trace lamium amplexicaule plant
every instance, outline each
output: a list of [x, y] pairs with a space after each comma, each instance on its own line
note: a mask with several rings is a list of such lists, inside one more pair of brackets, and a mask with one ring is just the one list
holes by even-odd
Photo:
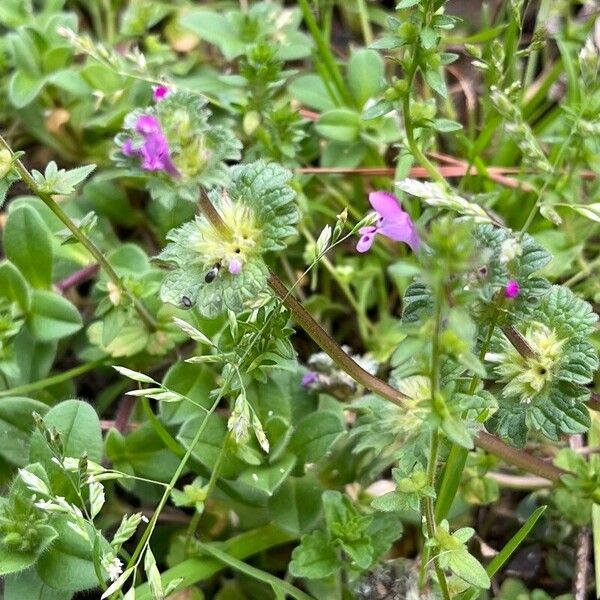
[[462, 2], [439, 0], [292, 2], [26, 1], [8, 0], [0, 7], [3, 135], [0, 139], [0, 486], [0, 570], [5, 600], [106, 598], [127, 600], [280, 599], [314, 600], [591, 598], [600, 571], [600, 494], [600, 403], [593, 387], [599, 366], [597, 324], [599, 249], [600, 14], [594, 2]]

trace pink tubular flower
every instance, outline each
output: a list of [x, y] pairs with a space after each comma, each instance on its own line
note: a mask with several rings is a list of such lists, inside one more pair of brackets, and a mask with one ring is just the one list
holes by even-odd
[[515, 280], [509, 280], [506, 286], [505, 291], [505, 296], [508, 298], [513, 299], [518, 296], [520, 292], [520, 288], [519, 283]]
[[143, 142], [137, 149], [132, 139], [125, 140], [122, 146], [122, 151], [125, 156], [138, 156], [141, 160], [143, 170], [151, 171], [163, 171], [176, 178], [179, 174], [171, 159], [171, 154], [167, 139], [162, 131], [160, 124], [157, 118], [149, 114], [142, 114], [138, 118], [135, 124], [135, 130], [143, 137]]
[[228, 268], [229, 272], [234, 275], [238, 275], [241, 273], [242, 265], [241, 261], [237, 259], [232, 259], [229, 263]]
[[158, 102], [162, 100], [168, 96], [170, 92], [169, 88], [163, 85], [158, 85], [153, 88], [153, 98], [155, 102]]
[[371, 248], [376, 234], [382, 235], [392, 240], [404, 242], [414, 251], [418, 250], [420, 242], [416, 229], [409, 215], [402, 208], [398, 199], [391, 193], [380, 191], [369, 193], [369, 201], [379, 218], [374, 225], [363, 227], [359, 230], [361, 237], [357, 245], [357, 251], [362, 253], [367, 251]]

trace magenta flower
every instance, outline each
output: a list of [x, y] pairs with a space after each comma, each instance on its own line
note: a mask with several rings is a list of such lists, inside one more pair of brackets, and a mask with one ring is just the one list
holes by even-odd
[[506, 286], [505, 291], [505, 296], [508, 298], [513, 299], [517, 297], [520, 293], [520, 288], [519, 283], [515, 280], [509, 280]]
[[154, 133], [161, 133], [161, 129], [160, 124], [157, 118], [152, 115], [148, 114], [141, 114], [136, 121], [135, 126], [136, 131], [143, 135], [146, 135]]
[[138, 156], [141, 160], [141, 165], [144, 170], [151, 171], [163, 171], [176, 178], [179, 174], [171, 159], [171, 152], [168, 143], [157, 118], [149, 114], [142, 114], [137, 119], [135, 125], [135, 129], [141, 136], [143, 140], [140, 146], [135, 144], [133, 139], [126, 139], [123, 143], [121, 150], [125, 156]]
[[160, 86], [155, 86], [153, 89], [153, 98], [155, 102], [159, 102], [160, 101], [167, 97], [170, 92], [169, 88], [163, 85], [158, 85]]
[[408, 214], [402, 208], [398, 199], [391, 193], [380, 191], [369, 193], [369, 202], [378, 215], [378, 219], [374, 225], [363, 227], [359, 230], [361, 237], [357, 244], [357, 251], [362, 253], [367, 251], [371, 248], [376, 234], [382, 235], [392, 240], [404, 242], [414, 251], [418, 250], [420, 242], [414, 223]]

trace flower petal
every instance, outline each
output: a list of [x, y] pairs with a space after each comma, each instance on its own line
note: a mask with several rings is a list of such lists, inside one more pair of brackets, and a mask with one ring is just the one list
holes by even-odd
[[513, 299], [517, 297], [520, 293], [520, 286], [517, 280], [508, 280], [505, 290], [505, 296], [508, 298]]
[[384, 219], [382, 226], [377, 231], [386, 237], [395, 241], [400, 241], [406, 243], [415, 252], [418, 250], [420, 243], [419, 237], [413, 222], [408, 213], [404, 213], [396, 219]]
[[170, 92], [169, 88], [163, 85], [160, 85], [153, 88], [153, 99], [157, 102], [158, 102], [164, 99]]
[[135, 130], [144, 135], [146, 135], [160, 132], [160, 124], [158, 120], [153, 115], [147, 114], [141, 114], [137, 119], [135, 125]]
[[375, 233], [369, 233], [362, 236], [358, 242], [356, 248], [358, 252], [363, 253], [370, 249], [374, 241]]
[[359, 229], [359, 233], [362, 235], [366, 235], [368, 234], [375, 233], [378, 229], [374, 226], [367, 226]]
[[371, 205], [379, 215], [385, 218], [395, 218], [404, 213], [399, 201], [396, 196], [390, 193], [382, 191], [377, 191], [369, 194], [369, 201]]
[[228, 270], [231, 274], [235, 275], [239, 275], [241, 271], [242, 267], [242, 264], [240, 260], [236, 259], [232, 259], [229, 263]]

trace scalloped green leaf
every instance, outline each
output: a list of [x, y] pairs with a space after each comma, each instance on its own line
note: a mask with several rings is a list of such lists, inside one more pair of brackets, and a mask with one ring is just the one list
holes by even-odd
[[533, 319], [544, 320], [548, 325], [556, 330], [560, 337], [567, 338], [574, 336], [586, 336], [592, 333], [598, 317], [593, 311], [591, 305], [578, 297], [567, 287], [554, 285], [543, 298], [539, 306], [531, 315]]
[[252, 210], [262, 231], [260, 246], [265, 251], [282, 250], [286, 245], [285, 240], [295, 234], [299, 215], [294, 201], [296, 196], [294, 190], [288, 185], [293, 176], [291, 171], [277, 164], [260, 160], [249, 164], [235, 166], [231, 170], [231, 184], [227, 190], [230, 197], [234, 203], [238, 202], [247, 206]]

